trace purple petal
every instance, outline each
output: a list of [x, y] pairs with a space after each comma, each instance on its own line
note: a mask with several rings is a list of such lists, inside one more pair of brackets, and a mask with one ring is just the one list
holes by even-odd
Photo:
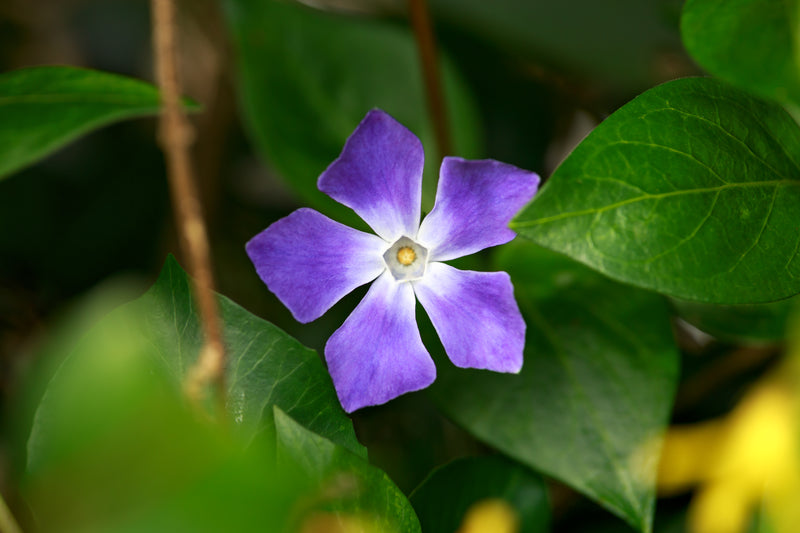
[[325, 356], [338, 396], [345, 411], [350, 412], [366, 406], [382, 404], [402, 394], [427, 387], [434, 381], [436, 373], [435, 367], [421, 340], [415, 318], [415, 299], [413, 289], [409, 283], [397, 283], [387, 271], [375, 281], [364, 298], [342, 325], [329, 339], [325, 347]]
[[247, 243], [246, 250], [259, 275], [269, 288], [292, 313], [299, 322], [309, 322], [319, 317], [345, 295], [357, 287], [374, 279], [386, 268], [381, 255], [389, 246], [379, 237], [358, 231], [334, 221], [311, 209], [302, 208], [279, 220], [257, 235]]
[[523, 361], [523, 351], [526, 327], [513, 295], [513, 288], [509, 276], [504, 272], [484, 272], [462, 271], [442, 263], [430, 263], [425, 275], [421, 280], [413, 282], [416, 295], [429, 316], [449, 357], [456, 366], [515, 373], [520, 371]]
[[347, 141], [340, 156], [323, 172], [318, 181], [318, 188], [337, 201], [353, 209], [380, 236], [392, 243], [403, 235], [414, 238], [419, 227], [423, 162], [423, 151], [421, 143], [415, 135], [383, 111], [375, 109], [368, 113]]
[[504, 163], [491, 160], [470, 161], [453, 157], [445, 157], [441, 167], [435, 206], [422, 223], [418, 235], [418, 242], [431, 250], [431, 261], [444, 261], [471, 254], [485, 248], [505, 243], [513, 239], [516, 234], [507, 227], [511, 219], [534, 195], [539, 183], [539, 175]]

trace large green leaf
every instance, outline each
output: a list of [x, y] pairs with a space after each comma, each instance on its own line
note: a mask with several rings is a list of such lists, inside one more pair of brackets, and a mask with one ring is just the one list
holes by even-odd
[[490, 499], [501, 499], [510, 505], [516, 512], [519, 519], [519, 533], [544, 533], [549, 531], [550, 513], [546, 488], [541, 477], [524, 467], [500, 456], [488, 456], [456, 460], [434, 471], [411, 495], [411, 501], [418, 515], [423, 531], [431, 533], [457, 531], [470, 507], [477, 503]]
[[28, 444], [28, 467], [23, 492], [41, 530], [59, 532], [91, 531], [124, 532], [159, 531], [263, 531], [267, 523], [277, 532], [296, 494], [292, 489], [291, 478], [282, 478], [262, 444], [247, 447], [221, 425], [206, 424], [187, 409], [165, 368], [153, 356], [152, 340], [140, 334], [136, 324], [146, 320], [147, 305], [127, 305], [108, 315], [83, 338], [51, 381], [37, 412]]
[[[304, 511], [307, 521], [315, 516], [324, 524], [327, 516], [331, 524], [353, 524], [352, 530], [381, 533], [411, 533], [420, 532], [419, 522], [413, 509], [407, 499], [386, 474], [344, 448], [302, 426], [275, 405], [278, 452], [283, 463], [299, 467], [306, 477], [310, 488], [316, 493], [308, 497], [309, 505]], [[314, 529], [307, 529], [323, 531], [331, 528]]]
[[[366, 456], [366, 451], [357, 441], [351, 422], [339, 405], [330, 378], [316, 353], [306, 348], [275, 326], [253, 315], [221, 295], [219, 300], [228, 360], [227, 382], [228, 388], [227, 406], [235, 428], [244, 439], [251, 439], [258, 433], [268, 442], [273, 440], [272, 406], [277, 405], [306, 426], [360, 456]], [[187, 371], [196, 359], [203, 342], [203, 336], [188, 278], [171, 255], [154, 286], [141, 298], [120, 308], [108, 320], [108, 324], [123, 322], [127, 324], [124, 342], [145, 347], [141, 351], [170, 376], [176, 388], [180, 388]], [[47, 449], [46, 421], [55, 417], [49, 410], [58, 410], [57, 405], [43, 404], [37, 412], [37, 419], [29, 443], [29, 463], [39, 462], [39, 448]], [[95, 337], [107, 336], [110, 327], [103, 321], [92, 332]], [[80, 348], [68, 360], [85, 357]], [[57, 375], [50, 387], [56, 387], [59, 381]]]
[[530, 1], [510, 0], [431, 0], [430, 5], [436, 19], [464, 29], [489, 41], [516, 57], [520, 56], [537, 64], [546, 63], [573, 76], [577, 74], [594, 79], [593, 88], [604, 85], [615, 87], [643, 87], [651, 85], [662, 74], [656, 67], [669, 52], [680, 53], [678, 31], [669, 12], [673, 10], [661, 0], [616, 0], [612, 3], [593, 0]]
[[[219, 300], [228, 360], [227, 382], [228, 390], [228, 408], [235, 425], [247, 435], [262, 431], [271, 431], [272, 406], [277, 405], [308, 428], [360, 455], [367, 455], [356, 439], [351, 422], [340, 406], [329, 376], [316, 352], [305, 347], [275, 326], [253, 315], [227, 298], [220, 296]], [[153, 342], [161, 361], [176, 379], [182, 380], [186, 371], [194, 362], [201, 347], [203, 337], [188, 278], [174, 259], [170, 256], [156, 284], [137, 304], [148, 309], [145, 333]]]
[[654, 502], [654, 477], [662, 433], [668, 421], [678, 373], [678, 358], [665, 302], [657, 295], [615, 283], [566, 258], [529, 244], [517, 243], [504, 249], [497, 265], [511, 274], [520, 307], [528, 325], [523, 369], [518, 375], [456, 369], [446, 364], [438, 365], [440, 376], [431, 390], [443, 410], [464, 428], [482, 440], [518, 460], [563, 481], [602, 504], [641, 531], [650, 531]]
[[[380, 22], [351, 19], [313, 11], [302, 6], [270, 0], [225, 0], [226, 15], [236, 48], [239, 70], [239, 92], [245, 119], [257, 145], [284, 178], [305, 201], [341, 220], [356, 224], [356, 216], [317, 190], [317, 177], [339, 154], [347, 138], [371, 108], [382, 108], [420, 137], [426, 149], [426, 173], [422, 201], [431, 209], [439, 165], [433, 143], [433, 129], [428, 119], [418, 55], [410, 29]], [[476, 155], [476, 120], [473, 105], [450, 64], [444, 61], [444, 79], [456, 154], [467, 158]]]
[[800, 59], [797, 54], [800, 35], [797, 30], [798, 15], [796, 2], [784, 0], [688, 0], [684, 5], [681, 27], [684, 44], [696, 61], [711, 73], [732, 83], [766, 97], [784, 102], [793, 101], [795, 105], [800, 105]]
[[50, 66], [21, 69], [0, 75], [0, 179], [43, 157], [88, 131], [113, 122], [128, 118], [156, 114], [159, 109], [159, 94], [154, 86], [140, 81], [108, 73], [64, 66]]
[[600, 125], [566, 159], [526, 209], [511, 224], [522, 236], [580, 261], [619, 280], [686, 299], [726, 304], [767, 302], [800, 293], [800, 196], [800, 129], [781, 107], [754, 98], [717, 80], [694, 78], [673, 81], [649, 90], [621, 108]]

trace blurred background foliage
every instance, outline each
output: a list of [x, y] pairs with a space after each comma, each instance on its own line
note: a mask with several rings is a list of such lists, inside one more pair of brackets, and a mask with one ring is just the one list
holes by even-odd
[[[179, 2], [185, 93], [204, 108], [193, 118], [196, 129], [194, 154], [210, 235], [218, 291], [319, 351], [365, 291], [358, 289], [312, 325], [298, 325], [258, 278], [244, 252], [244, 243], [274, 220], [305, 204], [335, 210], [313, 191], [317, 174], [336, 156], [344, 139], [369, 107], [384, 106], [423, 138], [432, 177], [438, 165], [404, 2], [396, 0], [309, 0], [304, 4], [263, 0], [260, 8], [275, 16], [266, 27], [237, 17], [237, 10], [256, 0], [187, 0]], [[63, 354], [59, 351], [107, 311], [143, 293], [156, 278], [168, 253], [178, 251], [161, 155], [155, 141], [155, 121], [140, 119], [110, 126], [86, 136], [0, 183], [0, 389], [1, 397], [0, 486], [25, 523], [25, 506], [13, 491], [24, 465], [25, 445], [36, 403]], [[645, 89], [674, 78], [701, 73], [682, 48], [679, 27], [681, 0], [568, 0], [557, 2], [517, 0], [431, 0], [430, 4], [448, 87], [450, 120], [455, 129], [454, 155], [500, 159], [548, 176], [566, 154], [597, 123]], [[4, 0], [0, 5], [0, 73], [31, 65], [64, 64], [88, 67], [153, 81], [149, 9], [146, 0]], [[682, 379], [672, 420], [694, 423], [728, 412], [745, 388], [774, 361], [784, 329], [775, 325], [789, 310], [735, 307], [723, 323], [703, 324], [719, 341], [674, 321], [682, 356]], [[485, 451], [485, 447], [441, 416], [424, 395], [412, 395], [354, 415], [357, 436], [370, 451], [370, 457], [407, 495], [433, 468], [453, 458]], [[549, 482], [554, 531], [626, 531], [621, 521], [561, 484]], [[688, 497], [680, 494], [659, 501], [656, 531], [681, 531]], [[674, 310], [694, 323], [709, 319], [698, 304], [674, 301]], [[764, 327], [749, 331], [746, 346], [738, 347], [736, 320], [763, 320]], [[254, 76], [266, 76], [274, 93], [258, 95], [258, 84], [248, 87]], [[293, 74], [316, 90], [301, 94], [290, 89]], [[291, 154], [282, 144], [309, 143], [301, 149], [315, 155]], [[372, 49], [366, 59], [353, 52], [367, 43]], [[284, 23], [307, 29], [282, 35]], [[227, 443], [213, 449], [224, 460]], [[491, 263], [487, 253], [469, 261]]]

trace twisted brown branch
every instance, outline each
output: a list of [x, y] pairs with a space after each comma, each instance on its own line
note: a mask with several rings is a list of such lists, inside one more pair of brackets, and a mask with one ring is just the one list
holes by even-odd
[[199, 404], [207, 384], [214, 384], [220, 404], [224, 408], [225, 396], [225, 355], [217, 301], [213, 291], [213, 278], [210, 261], [209, 244], [189, 152], [189, 148], [193, 140], [193, 131], [184, 112], [181, 101], [181, 87], [177, 64], [177, 52], [175, 10], [174, 0], [151, 0], [154, 37], [154, 56], [158, 83], [161, 91], [162, 107], [159, 128], [159, 142], [165, 154], [173, 208], [182, 250], [188, 259], [189, 271], [193, 279], [193, 291], [196, 299], [205, 336], [205, 343], [194, 366], [190, 368], [185, 378], [184, 388], [189, 398]]
[[440, 158], [452, 154], [451, 140], [437, 54], [436, 45], [428, 7], [427, 0], [409, 0], [409, 13], [421, 60], [428, 105], [435, 132]]

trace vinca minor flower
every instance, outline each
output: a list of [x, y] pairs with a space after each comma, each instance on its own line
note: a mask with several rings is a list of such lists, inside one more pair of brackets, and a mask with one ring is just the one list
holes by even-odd
[[367, 234], [334, 221], [312, 209], [302, 208], [271, 225], [247, 243], [247, 252], [262, 280], [301, 323], [314, 321], [354, 288], [372, 282], [367, 294], [325, 345], [325, 356], [340, 402], [346, 411], [384, 403], [400, 395], [427, 387], [435, 380], [436, 368], [421, 340], [415, 317], [416, 298], [429, 316], [451, 361], [457, 366], [515, 373], [522, 367], [525, 325], [513, 296], [513, 287], [506, 272], [461, 271], [442, 262], [510, 241], [516, 234], [506, 227], [514, 214], [533, 197], [540, 179], [536, 174], [493, 160], [470, 161], [448, 156], [442, 163], [435, 206], [420, 225], [423, 148], [415, 135], [381, 110], [371, 110], [349, 138], [340, 155], [320, 176], [317, 187], [335, 200], [353, 209], [378, 235]]

